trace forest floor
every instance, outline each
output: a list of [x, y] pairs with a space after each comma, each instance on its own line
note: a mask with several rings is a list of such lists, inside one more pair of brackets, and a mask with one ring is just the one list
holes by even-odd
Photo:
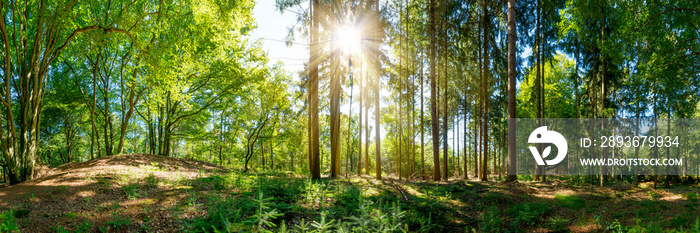
[[304, 176], [286, 172], [239, 174], [210, 163], [140, 154], [107, 156], [81, 163], [66, 164], [52, 169], [44, 177], [17, 185], [0, 188], [0, 213], [12, 210], [13, 216], [0, 216], [0, 222], [15, 221], [22, 232], [201, 232], [227, 231], [242, 232], [279, 229], [283, 226], [298, 231], [327, 228], [374, 231], [378, 229], [407, 229], [411, 232], [588, 232], [685, 229], [695, 232], [700, 207], [697, 202], [700, 185], [677, 185], [667, 189], [653, 187], [653, 183], [647, 182], [635, 187], [623, 181], [612, 181], [603, 189], [572, 177], [549, 177], [548, 183], [525, 181], [509, 184], [498, 181], [483, 182], [474, 180], [453, 179], [448, 182], [408, 181], [389, 176], [381, 180], [366, 176], [353, 176], [334, 179], [325, 178], [315, 183]]

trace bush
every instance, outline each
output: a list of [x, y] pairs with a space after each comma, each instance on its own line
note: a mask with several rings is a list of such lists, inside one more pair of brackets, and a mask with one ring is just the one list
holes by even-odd
[[551, 207], [543, 203], [526, 203], [513, 206], [507, 211], [509, 215], [513, 217], [516, 220], [512, 223], [516, 226], [521, 225], [532, 226], [541, 221], [551, 208]]
[[693, 201], [697, 201], [698, 196], [699, 195], [695, 192], [690, 191], [692, 192], [687, 192], [683, 194], [683, 197], [689, 200], [695, 202]]
[[567, 228], [569, 220], [561, 217], [562, 216], [554, 216], [556, 217], [549, 218], [546, 223], [546, 228], [554, 232], [563, 232], [567, 231]]
[[140, 187], [141, 186], [137, 183], [133, 183], [135, 184], [126, 185], [122, 187], [123, 191], [124, 191], [127, 198], [130, 199], [136, 199], [142, 197], [142, 196], [138, 191], [138, 190]]
[[1, 213], [0, 214], [0, 232], [12, 232], [19, 231], [18, 225], [14, 215], [14, 211], [13, 210], [9, 210]]
[[490, 206], [482, 216], [481, 220], [479, 222], [479, 228], [480, 228], [482, 232], [501, 232], [502, 226], [502, 222], [500, 218], [500, 212], [497, 206]]
[[334, 206], [335, 211], [339, 216], [339, 217], [358, 214], [360, 206], [361, 191], [355, 186], [350, 186], [342, 191], [338, 196]]

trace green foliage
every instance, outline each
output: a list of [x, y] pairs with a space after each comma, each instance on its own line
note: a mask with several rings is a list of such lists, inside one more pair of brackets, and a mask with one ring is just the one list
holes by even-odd
[[135, 199], [140, 198], [146, 196], [145, 191], [142, 191], [145, 193], [143, 193], [138, 189], [141, 187], [140, 184], [136, 183], [132, 184], [131, 184], [123, 186], [122, 189], [128, 199]]
[[584, 200], [577, 196], [568, 195], [556, 194], [555, 195], [555, 203], [559, 206], [564, 208], [575, 209], [580, 209], [586, 206], [586, 204]]
[[502, 221], [500, 217], [500, 212], [497, 206], [490, 206], [483, 214], [480, 221], [479, 222], [479, 227], [482, 232], [500, 232], [503, 228], [502, 224], [503, 225]]
[[360, 204], [362, 197], [361, 191], [357, 187], [353, 185], [346, 188], [342, 190], [340, 194], [337, 197], [334, 206], [335, 212], [340, 216], [349, 216], [356, 215], [358, 210], [360, 209]]
[[[185, 231], [192, 232], [271, 232], [275, 231], [310, 232], [402, 232], [409, 226], [403, 223], [406, 214], [398, 203], [376, 203], [362, 197], [360, 190], [352, 185], [344, 188], [320, 182], [297, 180], [273, 179], [258, 176], [256, 185], [249, 188], [258, 190], [255, 195], [249, 192], [243, 192], [236, 194], [246, 196], [235, 198], [229, 195], [219, 196], [214, 194], [209, 197], [207, 217], [185, 222]], [[221, 182], [226, 185], [238, 182], [245, 184], [256, 177], [243, 177], [229, 176]], [[287, 213], [297, 213], [302, 210], [303, 217], [298, 224], [288, 225], [287, 219], [279, 219], [288, 217]], [[426, 219], [423, 229], [434, 229], [435, 225]], [[321, 207], [317, 210], [307, 209], [299, 206]], [[326, 205], [327, 200], [335, 200]], [[330, 209], [321, 206], [331, 207]]]
[[506, 212], [515, 220], [511, 223], [511, 227], [517, 227], [521, 225], [529, 226], [533, 226], [543, 220], [551, 208], [551, 207], [543, 203], [525, 203], [516, 205], [510, 208]]
[[0, 232], [12, 232], [19, 231], [19, 227], [16, 220], [14, 211], [12, 209], [7, 211], [3, 211], [0, 215]]
[[568, 223], [569, 225], [569, 220], [564, 218], [560, 216], [555, 216], [548, 219], [547, 220], [545, 224], [546, 228], [553, 232], [563, 232], [567, 231]]
[[69, 231], [62, 226], [58, 225], [54, 227], [52, 227], [52, 231], [53, 230], [57, 233], [70, 233], [70, 231]]
[[656, 192], [652, 191], [649, 191], [647, 192], [650, 198], [652, 198], [652, 200], [657, 200], [662, 197], [662, 195]]
[[145, 183], [149, 186], [157, 186], [160, 181], [153, 173], [150, 173], [145, 179]]
[[211, 190], [209, 189], [218, 190], [222, 190], [226, 188], [228, 184], [227, 180], [223, 177], [219, 176], [209, 176], [211, 177], [206, 177], [197, 179], [192, 182], [198, 189], [205, 190]]
[[685, 198], [693, 202], [696, 202], [698, 198], [698, 194], [695, 192], [687, 192], [683, 194], [683, 198]]
[[326, 218], [327, 214], [324, 210], [322, 213], [321, 211], [321, 216], [319, 221], [313, 221], [310, 226], [316, 227], [315, 232], [323, 233], [330, 232], [330, 230], [333, 226], [335, 224], [333, 224], [335, 220], [330, 220], [330, 221]]
[[84, 197], [83, 200], [84, 198], [85, 205], [86, 207], [90, 205], [91, 198], [89, 197]]
[[[544, 69], [545, 85], [546, 94], [545, 98], [548, 105], [556, 104], [556, 108], [547, 109], [547, 116], [557, 118], [572, 118], [576, 116], [577, 109], [574, 97], [576, 87], [574, 82], [569, 78], [574, 74], [575, 62], [563, 54], [558, 53], [549, 61], [545, 63]], [[518, 103], [517, 110], [518, 117], [533, 118], [536, 116], [536, 89], [535, 66], [530, 66], [528, 70], [517, 94]], [[524, 180], [529, 180], [530, 176], [526, 176]]]
[[128, 217], [124, 217], [119, 213], [116, 211], [114, 211], [110, 219], [106, 224], [107, 225], [111, 227], [112, 229], [119, 230], [123, 227], [125, 227], [131, 225], [131, 221]]
[[256, 199], [257, 204], [258, 208], [255, 215], [251, 216], [251, 219], [254, 219], [257, 226], [257, 230], [262, 232], [266, 231], [264, 227], [271, 228], [276, 227], [276, 224], [271, 221], [285, 214], [280, 213], [275, 209], [271, 209], [268, 205], [273, 198], [264, 198], [263, 193], [259, 191], [258, 199]]
[[92, 230], [94, 226], [95, 225], [87, 220], [84, 221], [84, 222], [80, 224], [76, 227], [74, 232], [77, 233], [87, 233], [92, 232]]
[[71, 219], [75, 218], [79, 215], [77, 213], [71, 212], [64, 215], [64, 216]]

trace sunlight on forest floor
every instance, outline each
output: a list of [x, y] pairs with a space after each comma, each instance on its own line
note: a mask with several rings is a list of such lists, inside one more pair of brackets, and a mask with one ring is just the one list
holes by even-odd
[[144, 231], [157, 230], [194, 232], [275, 230], [280, 228], [318, 230], [320, 226], [338, 230], [364, 226], [367, 230], [393, 228], [395, 232], [408, 228], [408, 232], [437, 232], [475, 230], [479, 232], [510, 231], [549, 232], [553, 231], [592, 232], [616, 229], [629, 230], [694, 229], [698, 210], [697, 198], [700, 188], [696, 186], [674, 186], [669, 189], [653, 189], [653, 182], [641, 183], [637, 189], [625, 181], [612, 181], [604, 188], [567, 178], [550, 177], [547, 183], [524, 181], [508, 184], [497, 181], [482, 182], [474, 180], [451, 179], [446, 182], [412, 180], [408, 181], [389, 176], [382, 180], [367, 176], [331, 179], [327, 177], [317, 182], [291, 172], [261, 172], [245, 174], [226, 171], [216, 165], [147, 155], [129, 155], [101, 158], [83, 163], [70, 164], [52, 169], [48, 176], [22, 184], [0, 189], [0, 211], [12, 211], [12, 215], [0, 218], [5, 222], [16, 221], [20, 230], [35, 232], [66, 230], [78, 232], [104, 231]]

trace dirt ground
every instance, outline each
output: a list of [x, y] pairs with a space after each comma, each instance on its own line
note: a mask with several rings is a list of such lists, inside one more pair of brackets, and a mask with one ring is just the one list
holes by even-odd
[[[144, 154], [131, 154], [100, 157], [86, 162], [66, 164], [52, 169], [43, 177], [12, 186], [0, 188], [0, 211], [13, 209], [20, 213], [19, 224], [23, 232], [45, 232], [56, 231], [58, 227], [74, 228], [88, 221], [95, 224], [87, 227], [89, 232], [98, 231], [100, 227], [109, 232], [130, 232], [136, 230], [156, 229], [155, 232], [170, 232], [179, 230], [177, 220], [183, 216], [175, 216], [168, 211], [186, 196], [186, 187], [179, 187], [178, 182], [207, 176], [213, 173], [225, 172], [226, 170], [216, 165], [204, 162]], [[136, 191], [124, 189], [133, 183]], [[184, 214], [204, 214], [194, 211]], [[126, 191], [133, 191], [131, 199]], [[131, 224], [125, 224], [127, 220]]]

